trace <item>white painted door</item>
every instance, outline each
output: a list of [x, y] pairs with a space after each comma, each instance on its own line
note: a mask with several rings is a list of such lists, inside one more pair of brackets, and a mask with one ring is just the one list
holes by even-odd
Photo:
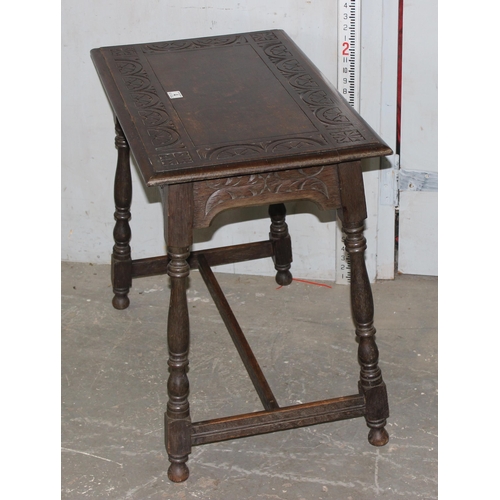
[[430, 275], [438, 275], [438, 188], [437, 103], [438, 72], [437, 67], [437, 21], [438, 9], [436, 0], [421, 0], [417, 2], [404, 0], [403, 5], [402, 77], [401, 94], [401, 134], [400, 141], [398, 271], [405, 274]]

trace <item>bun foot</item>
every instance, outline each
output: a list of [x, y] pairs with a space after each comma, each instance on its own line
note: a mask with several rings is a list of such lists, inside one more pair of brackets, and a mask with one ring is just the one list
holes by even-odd
[[285, 286], [290, 285], [293, 279], [291, 272], [287, 270], [288, 271], [281, 271], [277, 272], [276, 277], [276, 281], [278, 285]]
[[189, 476], [189, 469], [185, 463], [172, 463], [168, 470], [168, 477], [172, 482], [179, 483], [187, 480]]
[[130, 302], [130, 301], [127, 295], [115, 295], [112, 300], [112, 304], [115, 309], [121, 310], [125, 309], [129, 306]]
[[387, 444], [389, 440], [389, 436], [387, 432], [384, 427], [379, 428], [372, 428], [369, 433], [368, 438], [371, 445], [376, 446], [383, 446]]

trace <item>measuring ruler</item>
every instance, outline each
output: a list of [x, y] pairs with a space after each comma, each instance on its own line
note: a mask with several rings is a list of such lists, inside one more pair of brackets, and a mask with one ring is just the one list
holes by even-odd
[[[360, 46], [360, 6], [361, 0], [338, 0], [338, 55], [337, 88], [341, 94], [355, 110], [359, 111]], [[336, 246], [336, 283], [343, 284], [349, 284], [351, 275], [349, 255], [344, 245], [345, 235], [341, 229], [341, 222], [337, 217]]]
[[359, 79], [360, 67], [359, 63], [360, 59], [360, 0], [338, 0], [338, 85], [338, 89], [342, 95], [356, 111], [359, 111]]

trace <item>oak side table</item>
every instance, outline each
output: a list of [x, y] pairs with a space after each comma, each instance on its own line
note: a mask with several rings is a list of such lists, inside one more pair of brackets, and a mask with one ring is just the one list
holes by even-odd
[[[170, 464], [168, 475], [173, 482], [185, 481], [190, 473], [186, 463], [192, 446], [362, 416], [370, 429], [368, 439], [373, 446], [387, 444], [386, 420], [389, 414], [386, 389], [378, 363], [378, 351], [374, 336], [372, 295], [364, 260], [366, 242], [363, 233], [366, 210], [361, 164], [363, 158], [385, 156], [393, 152], [339, 94], [282, 29], [194, 39], [109, 47], [91, 50], [91, 55], [114, 114], [118, 155], [114, 192], [116, 209], [112, 261], [113, 307], [124, 310], [129, 304], [128, 292], [133, 278], [163, 274], [170, 276], [171, 291], [167, 325], [169, 356], [168, 402], [165, 417], [165, 442]], [[304, 199], [313, 201], [324, 209], [336, 209], [342, 222], [351, 263], [351, 292], [352, 312], [359, 348], [360, 377], [357, 394], [280, 408], [212, 272], [211, 266], [269, 257], [275, 262], [277, 284], [290, 285], [292, 254], [284, 202]], [[192, 268], [200, 271], [263, 404], [263, 411], [197, 422], [190, 420], [188, 379], [189, 323], [186, 293], [188, 276]], [[167, 255], [141, 259], [131, 259], [129, 218], [132, 192], [129, 155], [133, 154], [146, 185], [161, 189]], [[269, 204], [270, 234], [266, 241], [190, 253], [194, 229], [207, 227], [218, 213], [234, 207]]]

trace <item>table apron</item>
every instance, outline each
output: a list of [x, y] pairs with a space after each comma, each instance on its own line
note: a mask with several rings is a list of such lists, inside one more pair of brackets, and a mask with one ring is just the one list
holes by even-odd
[[239, 207], [282, 203], [287, 201], [308, 200], [317, 203], [323, 210], [336, 209], [341, 207], [337, 164], [317, 167], [311, 167], [248, 175], [227, 177], [218, 179], [197, 181], [193, 183], [194, 198], [194, 228], [201, 228], [208, 227], [215, 216], [225, 210]]

